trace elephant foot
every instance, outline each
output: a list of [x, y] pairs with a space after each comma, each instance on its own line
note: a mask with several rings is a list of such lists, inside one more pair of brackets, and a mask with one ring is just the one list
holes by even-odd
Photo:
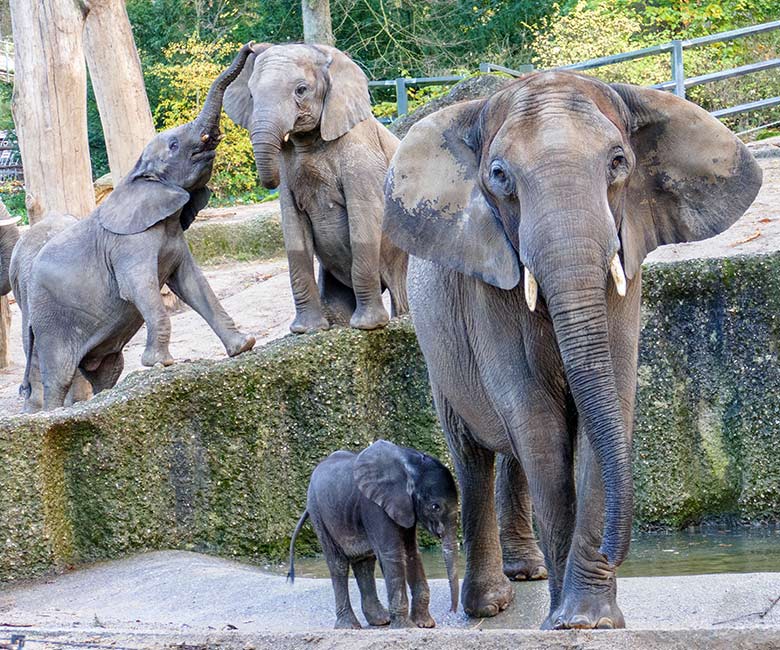
[[297, 314], [295, 319], [290, 326], [290, 331], [296, 334], [311, 333], [326, 330], [330, 327], [329, 323], [322, 313], [318, 312], [303, 312]]
[[428, 610], [426, 608], [425, 611], [416, 612], [412, 612], [411, 618], [415, 625], [420, 628], [435, 628], [435, 620], [431, 616]]
[[509, 579], [501, 572], [497, 575], [489, 575], [477, 580], [473, 580], [467, 575], [463, 583], [462, 598], [464, 611], [470, 616], [483, 618], [494, 616], [508, 607], [514, 597], [514, 591]]
[[358, 307], [350, 319], [350, 327], [365, 330], [371, 330], [383, 327], [389, 322], [389, 316], [383, 304], [370, 307]]
[[369, 625], [374, 626], [387, 626], [390, 622], [390, 616], [388, 610], [380, 603], [379, 602], [369, 605], [365, 605], [363, 608], [363, 612]]
[[142, 356], [141, 362], [143, 366], [152, 367], [159, 363], [166, 367], [174, 364], [174, 360], [167, 348], [163, 349], [146, 348]]
[[505, 559], [503, 566], [503, 572], [510, 580], [515, 581], [540, 580], [547, 579], [548, 573], [543, 556], [537, 557], [532, 556], [527, 558], [512, 561]]
[[415, 623], [409, 618], [405, 616], [398, 616], [396, 617], [391, 617], [390, 629], [394, 629], [413, 628], [417, 627]]
[[229, 344], [226, 348], [227, 354], [231, 357], [233, 357], [250, 350], [254, 347], [256, 341], [254, 337], [250, 335], [243, 335], [239, 334], [234, 341]]
[[551, 613], [543, 624], [541, 629], [613, 629], [626, 627], [623, 614], [617, 604], [613, 594], [598, 594], [577, 592], [565, 595], [562, 603], [555, 612]]
[[334, 629], [362, 629], [362, 626], [353, 613], [351, 613], [351, 616], [347, 615], [342, 616], [338, 617], [334, 627]]

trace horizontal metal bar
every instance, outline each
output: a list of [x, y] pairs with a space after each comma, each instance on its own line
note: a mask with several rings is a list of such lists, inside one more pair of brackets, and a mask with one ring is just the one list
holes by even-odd
[[[409, 78], [403, 78], [406, 85], [431, 84], [442, 84], [460, 81], [466, 77], [462, 76], [441, 76], [439, 77]], [[396, 79], [392, 80], [387, 80], [369, 81], [369, 86], [396, 86]]]
[[780, 67], [780, 59], [772, 59], [757, 63], [745, 65], [730, 69], [689, 78], [685, 80], [685, 87], [688, 88], [725, 79], [737, 77], [752, 73], [774, 68]]
[[780, 106], [780, 96], [743, 104], [728, 108], [712, 111], [711, 115], [718, 118], [724, 117], [740, 113], [767, 108], [775, 106]]
[[672, 51], [673, 47], [673, 43], [666, 43], [661, 45], [635, 50], [630, 52], [607, 56], [567, 65], [554, 68], [560, 70], [583, 70], [641, 58], [647, 56], [658, 55]]
[[513, 69], [497, 64], [486, 62], [480, 64], [479, 68], [481, 72], [489, 72], [493, 71], [502, 72], [517, 77], [533, 71], [535, 67], [531, 64], [526, 64], [519, 67], [519, 69]]
[[719, 42], [724, 42], [747, 36], [758, 34], [776, 29], [780, 29], [780, 20], [752, 26], [692, 39], [683, 40], [682, 43], [683, 48], [698, 47], [712, 43]]

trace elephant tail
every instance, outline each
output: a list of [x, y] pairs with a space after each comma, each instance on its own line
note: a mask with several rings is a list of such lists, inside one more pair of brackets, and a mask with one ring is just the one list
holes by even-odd
[[295, 575], [294, 564], [294, 547], [296, 539], [305, 522], [309, 518], [309, 514], [308, 510], [305, 510], [298, 522], [291, 539], [290, 548], [290, 567], [287, 578], [291, 584], [294, 584]]
[[34, 336], [32, 328], [28, 326], [28, 343], [26, 353], [26, 366], [22, 382], [19, 388], [19, 394], [22, 398], [27, 399], [31, 396], [31, 391], [30, 375], [31, 371], [34, 341]]

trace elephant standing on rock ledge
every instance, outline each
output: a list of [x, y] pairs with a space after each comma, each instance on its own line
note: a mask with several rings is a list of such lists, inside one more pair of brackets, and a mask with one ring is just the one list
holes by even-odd
[[240, 72], [251, 49], [246, 44], [231, 64], [212, 84], [200, 114], [191, 122], [158, 134], [145, 148], [135, 166], [106, 199], [88, 218], [68, 225], [67, 221], [39, 223], [20, 239], [12, 256], [11, 280], [15, 287], [23, 286], [19, 302], [27, 330], [25, 337], [27, 364], [22, 388], [27, 412], [39, 407], [31, 400], [37, 372], [43, 386], [43, 408], [48, 410], [62, 406], [78, 372], [92, 384], [94, 391], [113, 386], [122, 370], [122, 349], [145, 322], [147, 327], [147, 340], [141, 363], [147, 366], [174, 363], [169, 351], [170, 321], [159, 291], [165, 284], [209, 323], [231, 357], [252, 348], [256, 339], [239, 331], [220, 303], [192, 257], [183, 234], [211, 196], [206, 184], [210, 178], [220, 136], [219, 123], [224, 89]]
[[[225, 95], [225, 111], [238, 124], [249, 130], [261, 183], [268, 188], [279, 187], [283, 231], [296, 314], [290, 328], [295, 334], [327, 329], [332, 324], [346, 324], [368, 330], [384, 326], [389, 319], [380, 294], [387, 288], [391, 295], [393, 316], [407, 313], [406, 281], [407, 255], [382, 234], [383, 188], [387, 167], [399, 141], [372, 116], [366, 76], [348, 56], [333, 47], [317, 45], [278, 45], [258, 44], [241, 74], [229, 87]], [[314, 254], [320, 263], [319, 288], [314, 276], [313, 262]]]
[[428, 366], [436, 408], [454, 460], [461, 490], [466, 569], [461, 599], [467, 614], [493, 616], [509, 604], [514, 593], [503, 571], [494, 503], [494, 456], [498, 452], [519, 461], [498, 482], [499, 504], [516, 512], [502, 512], [502, 521], [529, 519], [526, 495], [531, 494], [549, 575], [551, 607], [543, 628], [624, 627], [624, 619], [616, 600], [616, 570], [628, 554], [633, 514], [631, 444], [637, 371], [642, 261], [647, 253], [662, 244], [703, 239], [725, 230], [748, 208], [761, 186], [761, 171], [744, 145], [722, 124], [694, 104], [660, 91], [600, 81], [566, 72], [544, 72], [525, 76], [488, 98], [456, 104], [419, 121], [400, 144], [387, 178], [385, 231], [410, 254], [408, 292], [414, 325]]

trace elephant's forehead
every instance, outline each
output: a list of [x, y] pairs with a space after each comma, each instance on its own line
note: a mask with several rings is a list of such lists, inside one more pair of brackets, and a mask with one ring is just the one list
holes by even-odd
[[270, 48], [257, 57], [255, 68], [266, 68], [276, 66], [293, 66], [308, 69], [313, 69], [314, 67], [322, 64], [323, 54], [312, 47], [307, 45], [294, 44], [281, 46], [277, 45]]

